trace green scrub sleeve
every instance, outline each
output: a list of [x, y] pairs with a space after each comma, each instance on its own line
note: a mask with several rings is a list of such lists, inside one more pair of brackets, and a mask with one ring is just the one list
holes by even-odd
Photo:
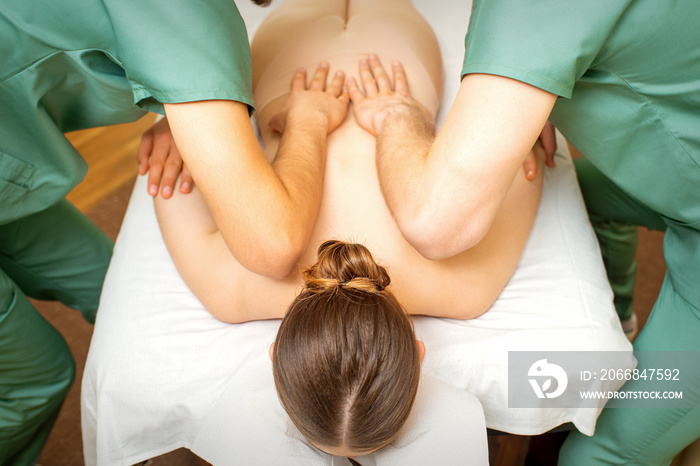
[[253, 110], [251, 62], [249, 44], [245, 25], [233, 0], [105, 0], [104, 4], [112, 25], [116, 42], [116, 58], [121, 64], [132, 87], [135, 103], [147, 110], [162, 112], [162, 103], [175, 103], [217, 99], [234, 100], [246, 103]]
[[465, 53], [462, 74], [477, 73], [493, 74], [519, 80], [563, 97], [570, 98], [574, 84], [587, 70], [595, 65], [594, 60], [631, 0], [597, 0], [575, 1], [549, 0], [473, 0], [469, 27], [465, 40]]

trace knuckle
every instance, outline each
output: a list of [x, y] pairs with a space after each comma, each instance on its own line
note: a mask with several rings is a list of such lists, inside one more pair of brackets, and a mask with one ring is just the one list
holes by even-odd
[[181, 162], [179, 159], [173, 157], [169, 157], [165, 162], [165, 167], [168, 168], [174, 168], [179, 169]]
[[160, 132], [162, 133], [158, 133], [155, 137], [155, 141], [159, 144], [165, 144], [168, 142], [169, 138], [169, 134], [166, 132]]
[[164, 153], [162, 152], [154, 152], [151, 154], [150, 161], [151, 165], [155, 166], [156, 167], [161, 167], [164, 165], [165, 161], [166, 158]]

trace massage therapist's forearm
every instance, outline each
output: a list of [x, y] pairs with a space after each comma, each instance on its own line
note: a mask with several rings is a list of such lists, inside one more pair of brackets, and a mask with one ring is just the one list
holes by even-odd
[[425, 172], [426, 159], [434, 138], [434, 132], [424, 123], [425, 119], [418, 108], [401, 107], [386, 117], [381, 130], [377, 135], [377, 167], [382, 193], [404, 237], [423, 254], [425, 252], [417, 247], [416, 240], [420, 241], [411, 228], [419, 224], [416, 220], [421, 213], [420, 209], [428, 200], [419, 198], [418, 192], [430, 192], [430, 190], [418, 185], [425, 181], [421, 175]]
[[246, 106], [238, 102], [228, 101], [206, 101], [194, 103], [166, 105], [166, 111], [178, 147], [184, 160], [201, 191], [216, 223], [231, 253], [244, 267], [258, 274], [276, 278], [283, 278], [290, 274], [307, 245], [320, 203], [326, 147], [327, 125], [322, 115], [312, 112], [290, 112], [287, 118], [287, 125], [274, 166], [268, 163], [254, 134]]
[[[417, 122], [417, 116], [410, 116], [406, 113], [396, 112], [386, 118], [382, 130], [377, 136], [377, 166], [382, 192], [398, 226], [406, 240], [427, 259], [440, 260], [453, 256], [476, 245], [487, 232], [496, 212], [495, 208], [488, 209], [484, 204], [475, 202], [472, 207], [464, 202], [468, 192], [478, 197], [479, 191], [468, 189], [465, 168], [457, 163], [455, 155], [442, 154], [439, 158], [432, 149], [436, 139], [425, 126]], [[483, 208], [476, 210], [479, 203]]]
[[408, 242], [427, 258], [437, 260], [453, 256], [476, 245], [488, 231], [502, 202], [525, 158], [537, 139], [556, 100], [554, 95], [520, 82], [491, 75], [468, 75], [463, 81], [456, 99], [441, 130], [434, 140], [428, 130], [420, 131], [421, 126], [411, 122], [406, 113], [394, 112], [385, 119], [382, 128], [378, 132], [377, 165], [383, 194], [402, 233]]
[[[435, 138], [426, 126], [416, 123], [416, 119], [396, 113], [386, 119], [382, 132], [377, 135], [377, 166], [382, 192], [405, 239], [427, 259], [440, 260], [453, 256], [476, 245], [486, 233], [493, 218], [489, 214], [495, 215], [495, 211], [482, 209], [480, 219], [477, 212], [466, 213], [467, 209], [458, 210], [460, 200], [458, 196], [466, 196], [465, 177], [456, 175], [463, 168], [453, 163], [449, 167], [436, 165], [436, 156], [430, 154]], [[470, 222], [462, 221], [469, 216]], [[448, 156], [446, 162], [452, 162]]]

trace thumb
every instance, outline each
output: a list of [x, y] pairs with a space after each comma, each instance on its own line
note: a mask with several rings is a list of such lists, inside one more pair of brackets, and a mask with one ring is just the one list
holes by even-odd
[[283, 133], [286, 125], [286, 113], [280, 112], [271, 117], [268, 123], [268, 127], [274, 131], [281, 133]]

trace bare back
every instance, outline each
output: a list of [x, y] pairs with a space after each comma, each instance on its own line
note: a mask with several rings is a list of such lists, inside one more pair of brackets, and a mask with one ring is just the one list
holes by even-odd
[[[542, 185], [541, 175], [533, 182], [527, 182], [523, 173], [517, 177], [489, 233], [476, 247], [444, 261], [430, 261], [424, 258], [404, 240], [385, 203], [379, 185], [375, 162], [376, 139], [357, 125], [351, 107], [344, 122], [329, 136], [322, 203], [307, 251], [302, 258], [300, 270], [314, 263], [317, 248], [324, 240], [337, 239], [365, 244], [392, 277], [392, 291], [410, 313], [460, 318], [476, 317], [488, 309], [514, 272], [534, 221]], [[260, 26], [252, 45], [254, 94], [258, 108], [257, 116], [268, 160], [272, 159], [279, 143], [279, 135], [267, 129], [267, 121], [283, 107], [293, 72], [302, 66], [312, 71], [322, 59], [330, 64], [331, 72], [342, 68], [348, 75], [356, 75], [359, 60], [374, 52], [386, 65], [398, 59], [406, 70], [411, 94], [434, 116], [437, 112], [441, 96], [442, 66], [437, 40], [429, 26], [407, 0], [371, 1], [287, 0]], [[177, 251], [185, 247], [172, 242], [184, 242], [163, 231], [166, 241], [180, 272], [198, 297], [220, 319], [234, 321], [280, 317], [299, 289], [299, 273], [281, 282], [256, 275], [236, 265], [232, 256], [217, 270], [222, 283], [229, 282], [227, 297], [211, 298], [215, 293], [211, 283], [199, 284], [190, 259]], [[228, 309], [245, 310], [246, 317], [227, 318], [229, 312], [221, 300], [230, 302]], [[225, 247], [217, 246], [212, 254], [202, 251], [199, 255], [224, 254]]]

